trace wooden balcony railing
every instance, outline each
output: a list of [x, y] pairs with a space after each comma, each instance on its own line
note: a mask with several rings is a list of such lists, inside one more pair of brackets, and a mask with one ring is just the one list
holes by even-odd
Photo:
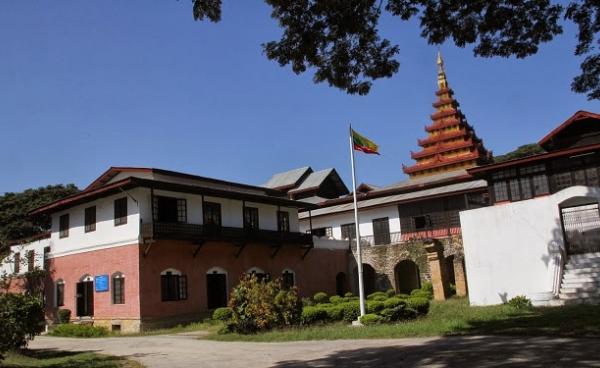
[[141, 235], [143, 239], [164, 239], [198, 241], [213, 241], [250, 242], [257, 242], [273, 244], [295, 244], [309, 246], [313, 245], [312, 235], [308, 234], [293, 232], [283, 232], [258, 229], [248, 230], [243, 228], [181, 223], [164, 223], [156, 222], [154, 223], [146, 223], [141, 225]]

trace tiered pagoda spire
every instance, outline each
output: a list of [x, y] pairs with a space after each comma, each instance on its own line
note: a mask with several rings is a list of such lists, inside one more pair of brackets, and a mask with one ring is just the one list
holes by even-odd
[[411, 166], [403, 166], [403, 171], [412, 178], [421, 177], [464, 169], [491, 162], [491, 153], [485, 149], [481, 140], [477, 137], [473, 128], [467, 122], [465, 117], [459, 109], [459, 104], [454, 97], [454, 93], [449, 87], [442, 57], [438, 51], [437, 61], [438, 73], [437, 80], [438, 88], [436, 92], [437, 100], [432, 104], [436, 111], [431, 117], [432, 123], [424, 128], [428, 135], [425, 139], [419, 139], [418, 144], [422, 149], [418, 152], [411, 152], [411, 158], [417, 162]]

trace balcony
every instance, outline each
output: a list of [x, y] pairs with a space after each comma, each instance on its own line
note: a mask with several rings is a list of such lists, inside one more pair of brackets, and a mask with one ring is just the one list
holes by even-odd
[[223, 241], [237, 243], [263, 243], [275, 245], [286, 244], [293, 244], [305, 246], [312, 246], [313, 242], [311, 234], [265, 230], [249, 230], [241, 228], [194, 224], [182, 223], [166, 223], [156, 222], [154, 223], [146, 223], [141, 225], [141, 236], [143, 240], [154, 239], [184, 240], [197, 242], [214, 241]]
[[[374, 235], [362, 236], [361, 234], [361, 246], [372, 246], [383, 245], [396, 244], [401, 242], [401, 232], [389, 232], [389, 238], [384, 235], [381, 236], [381, 239], [377, 239], [378, 241], [376, 244]], [[356, 242], [355, 237], [351, 239], [346, 239], [349, 243], [351, 247], [356, 247]]]

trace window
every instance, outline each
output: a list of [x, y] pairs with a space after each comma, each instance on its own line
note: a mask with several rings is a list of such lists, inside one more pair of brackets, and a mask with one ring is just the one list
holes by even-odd
[[587, 182], [589, 186], [598, 186], [599, 184], [598, 176], [596, 168], [587, 168], [586, 171]]
[[186, 199], [161, 196], [155, 196], [153, 200], [153, 213], [154, 221], [165, 223], [187, 223], [187, 204]]
[[29, 272], [30, 272], [34, 271], [35, 265], [35, 251], [33, 250], [29, 250], [27, 253], [28, 271]]
[[64, 283], [61, 279], [56, 282], [56, 306], [59, 307], [64, 306]]
[[531, 180], [530, 177], [520, 178], [521, 195], [522, 199], [528, 199], [532, 198]]
[[314, 235], [318, 237], [324, 237], [331, 238], [333, 235], [332, 231], [332, 227], [324, 227], [322, 228], [318, 228], [312, 229], [312, 235]]
[[125, 224], [127, 224], [127, 197], [123, 197], [125, 198], [121, 198], [114, 201], [114, 225], [117, 226]]
[[278, 231], [283, 232], [289, 232], [290, 230], [289, 217], [289, 213], [285, 211], [279, 211], [277, 212], [278, 224]]
[[258, 230], [259, 228], [259, 219], [258, 208], [248, 207], [244, 207], [243, 212], [243, 225], [245, 230]]
[[342, 239], [346, 240], [351, 239], [355, 239], [356, 237], [356, 230], [355, 225], [354, 223], [351, 223], [347, 224], [342, 224], [341, 227], [341, 233]]
[[14, 273], [20, 273], [21, 260], [20, 253], [18, 252], [14, 254]]
[[505, 201], [509, 199], [508, 196], [508, 190], [506, 182], [501, 181], [503, 182], [497, 182], [493, 183], [494, 194], [495, 202]]
[[206, 225], [221, 226], [221, 206], [219, 203], [207, 202], [203, 202], [203, 223]]
[[576, 185], [586, 185], [586, 183], [585, 170], [581, 169], [582, 170], [577, 170], [573, 171], [574, 183]]
[[161, 297], [162, 301], [172, 301], [187, 300], [187, 277], [176, 272], [172, 271], [165, 271], [161, 276]]
[[374, 238], [374, 244], [378, 245], [381, 244], [390, 244], [390, 239], [389, 220], [386, 216], [385, 218], [374, 219], [372, 222]]
[[430, 215], [424, 215], [422, 216], [417, 216], [413, 217], [414, 225], [415, 230], [421, 230], [429, 228], [432, 226], [432, 222], [431, 217]]
[[282, 274], [282, 287], [286, 289], [289, 289], [295, 286], [295, 276], [294, 272], [288, 269], [285, 269]]
[[50, 263], [49, 265], [50, 260], [49, 255], [52, 247], [48, 246], [43, 248], [43, 258], [44, 266], [44, 270], [49, 270], [49, 269]]
[[64, 238], [69, 236], [69, 214], [64, 214], [59, 217], [59, 238]]
[[511, 179], [509, 182], [511, 195], [511, 199], [514, 200], [519, 200], [521, 199], [520, 195], [519, 184], [519, 180], [517, 179]]
[[555, 175], [556, 190], [560, 190], [566, 188], [572, 185], [571, 174], [570, 172], [562, 172], [564, 173], [559, 173]]
[[540, 195], [547, 194], [549, 193], [549, 189], [547, 177], [545, 174], [540, 174], [542, 175], [537, 175], [533, 176], [533, 185], [534, 195]]
[[125, 279], [124, 275], [120, 273], [117, 273], [112, 276], [112, 298], [114, 304], [125, 304]]
[[85, 227], [84, 229], [86, 233], [88, 232], [92, 232], [96, 230], [96, 207], [94, 206], [85, 209]]

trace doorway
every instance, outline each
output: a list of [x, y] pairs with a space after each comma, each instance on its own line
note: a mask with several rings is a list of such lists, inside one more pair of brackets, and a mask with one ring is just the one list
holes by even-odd
[[207, 294], [207, 305], [208, 309], [213, 309], [227, 306], [227, 276], [225, 271], [221, 269], [217, 268], [213, 268], [207, 272], [206, 276]]
[[92, 276], [84, 276], [81, 281], [76, 284], [76, 315], [79, 317], [90, 317], [94, 315], [94, 285]]

